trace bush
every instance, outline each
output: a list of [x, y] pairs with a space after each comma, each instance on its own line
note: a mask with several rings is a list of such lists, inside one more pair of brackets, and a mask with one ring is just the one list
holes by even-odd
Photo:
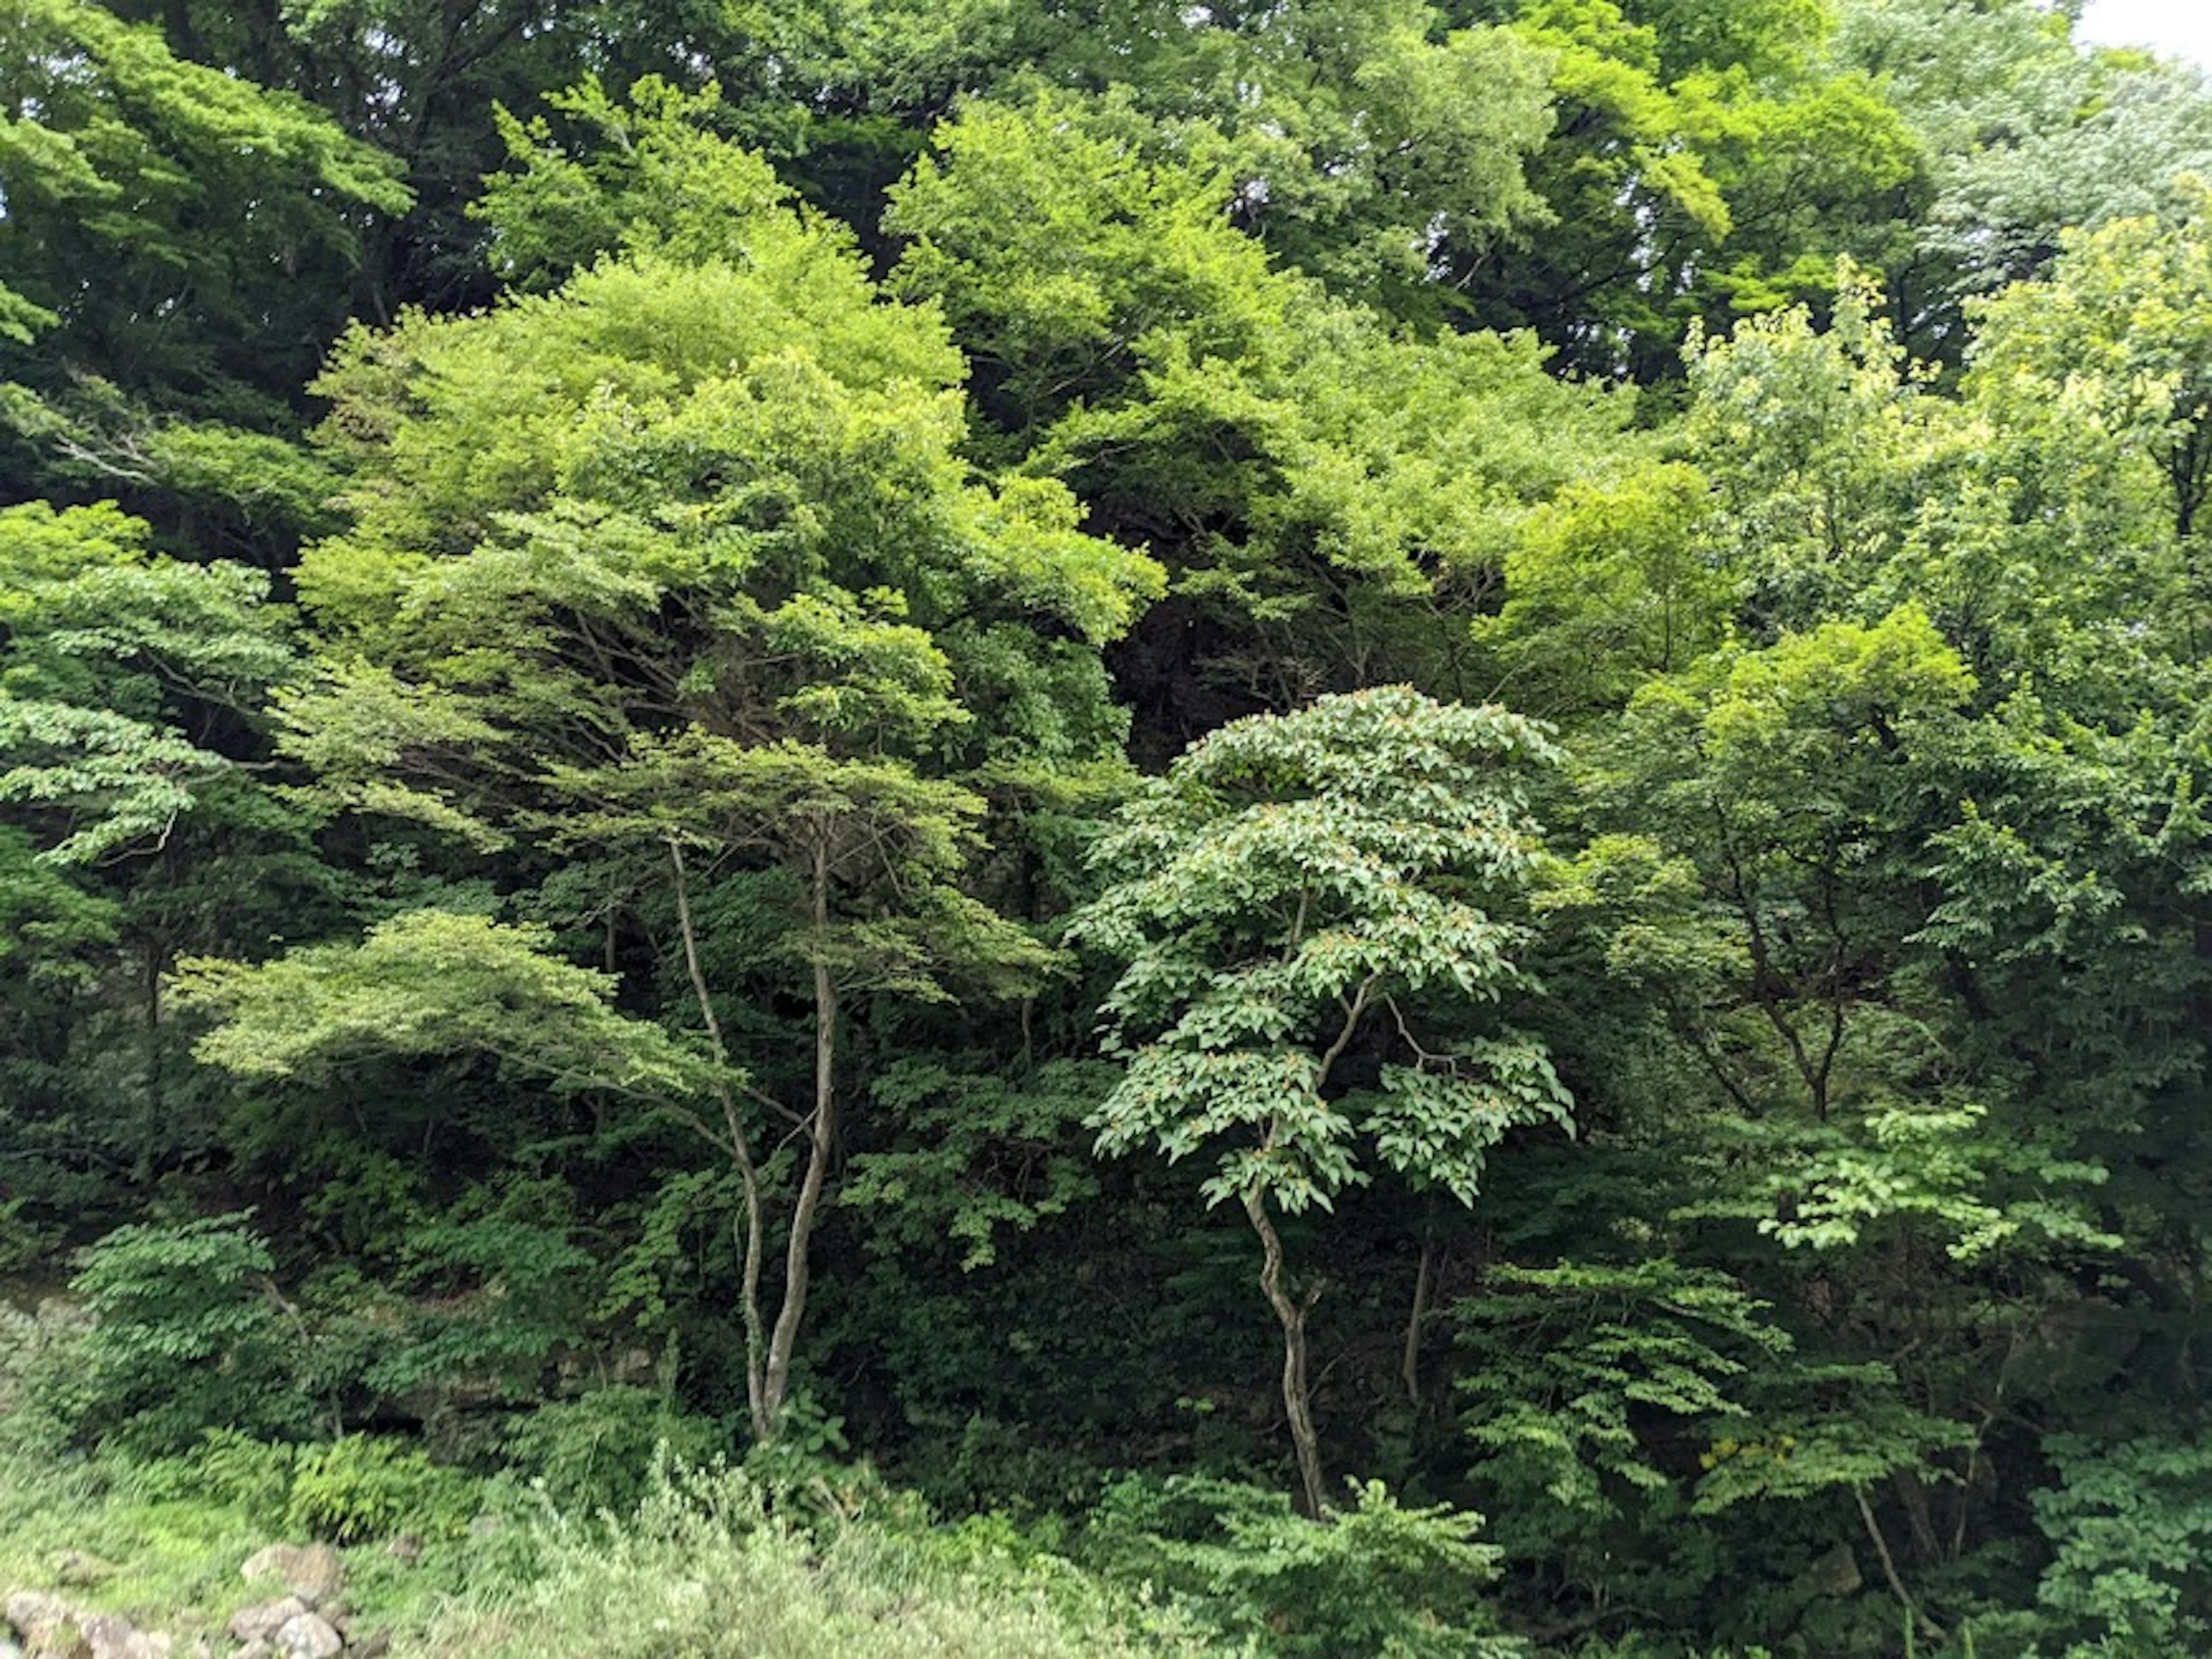
[[521, 1419], [507, 1435], [507, 1449], [515, 1472], [528, 1478], [561, 1510], [586, 1513], [604, 1510], [623, 1515], [634, 1510], [650, 1490], [656, 1456], [680, 1463], [704, 1463], [722, 1437], [714, 1424], [673, 1407], [662, 1389], [619, 1384], [541, 1407]]
[[1522, 1651], [1517, 1641], [1495, 1634], [1481, 1592], [1498, 1577], [1498, 1550], [1474, 1542], [1483, 1517], [1444, 1508], [1402, 1509], [1377, 1482], [1357, 1488], [1357, 1507], [1324, 1523], [1305, 1520], [1278, 1492], [1202, 1477], [1131, 1478], [1109, 1489], [1092, 1521], [1089, 1558], [1125, 1579], [1160, 1583], [1187, 1600], [1223, 1633], [1288, 1659], [1336, 1659], [1356, 1653], [1382, 1659], [1503, 1659]]
[[587, 1654], [605, 1659], [1194, 1659], [1208, 1652], [1169, 1620], [1113, 1594], [1064, 1563], [1011, 1562], [961, 1571], [923, 1544], [869, 1525], [829, 1527], [811, 1535], [770, 1515], [763, 1490], [740, 1473], [721, 1470], [658, 1475], [642, 1505], [625, 1523], [557, 1517], [538, 1524], [529, 1578], [479, 1589], [433, 1627], [404, 1633], [396, 1652], [526, 1659]]
[[2063, 1650], [2068, 1659], [2191, 1659], [2212, 1650], [2212, 1439], [2143, 1439], [2100, 1445], [2082, 1437], [2059, 1436], [2046, 1443], [2062, 1479], [2057, 1487], [2035, 1494], [2037, 1522], [2052, 1542], [2055, 1555], [2041, 1582], [2038, 1599], [2080, 1638]]
[[227, 1428], [265, 1437], [302, 1431], [313, 1418], [312, 1406], [295, 1385], [280, 1311], [265, 1283], [274, 1264], [266, 1243], [247, 1226], [246, 1215], [228, 1215], [173, 1225], [137, 1224], [112, 1232], [90, 1249], [73, 1286], [91, 1320], [69, 1373], [46, 1372], [40, 1382], [43, 1403], [81, 1440], [145, 1457], [188, 1452], [211, 1429]]
[[85, 1368], [82, 1358], [90, 1326], [81, 1312], [51, 1302], [31, 1315], [0, 1302], [0, 1450], [47, 1455], [67, 1447], [78, 1415], [75, 1396]]
[[292, 1478], [285, 1519], [292, 1528], [332, 1543], [350, 1544], [407, 1532], [425, 1536], [450, 1535], [465, 1528], [476, 1507], [477, 1486], [466, 1474], [435, 1465], [416, 1448], [395, 1440], [355, 1434], [301, 1455]]

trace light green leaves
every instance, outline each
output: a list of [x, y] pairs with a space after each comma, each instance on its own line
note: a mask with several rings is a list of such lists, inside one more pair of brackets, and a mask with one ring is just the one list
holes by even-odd
[[258, 965], [201, 959], [182, 963], [176, 983], [180, 1000], [218, 1016], [220, 1024], [195, 1047], [200, 1059], [244, 1076], [326, 1081], [348, 1065], [383, 1056], [487, 1055], [554, 1091], [603, 1091], [650, 1098], [681, 1098], [704, 1086], [704, 1063], [678, 1047], [659, 1027], [614, 1011], [612, 977], [560, 961], [544, 931], [471, 915], [428, 910], [407, 913], [374, 927], [359, 944], [317, 945]]
[[209, 781], [232, 769], [228, 758], [185, 732], [187, 712], [211, 708], [250, 715], [294, 660], [264, 574], [230, 564], [195, 565], [146, 553], [146, 527], [109, 505], [61, 511], [37, 503], [0, 511], [0, 801], [29, 806], [58, 861], [83, 862], [159, 845]]
[[[1522, 803], [1527, 772], [1554, 757], [1541, 730], [1498, 709], [1441, 706], [1401, 687], [1322, 699], [1298, 714], [1234, 722], [1198, 744], [1131, 803], [1093, 854], [1111, 885], [1070, 921], [1070, 937], [1126, 964], [1106, 1004], [1109, 1047], [1127, 1056], [1127, 1075], [1094, 1118], [1102, 1152], [1125, 1152], [1149, 1141], [1171, 1160], [1205, 1152], [1215, 1164], [1204, 1191], [1212, 1203], [1259, 1192], [1288, 1212], [1328, 1206], [1340, 1191], [1368, 1180], [1360, 1146], [1411, 1180], [1473, 1200], [1486, 1152], [1513, 1126], [1546, 1117], [1565, 1122], [1568, 1101], [1540, 1045], [1511, 1031], [1477, 1036], [1455, 1023], [1519, 984], [1512, 952], [1523, 930], [1492, 913], [1527, 882], [1540, 854]], [[1337, 1069], [1372, 1026], [1370, 1049], [1395, 1056], [1352, 1088]], [[1422, 1040], [1416, 1026], [1451, 1033]]]

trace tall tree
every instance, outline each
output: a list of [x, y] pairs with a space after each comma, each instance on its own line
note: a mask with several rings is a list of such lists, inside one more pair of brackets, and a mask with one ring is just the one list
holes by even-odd
[[[742, 1177], [741, 1301], [754, 1430], [765, 1439], [782, 1419], [810, 1288], [811, 1239], [840, 1141], [851, 1023], [867, 1000], [1018, 988], [1046, 962], [1042, 948], [963, 890], [988, 786], [1019, 792], [1024, 776], [1109, 758], [1120, 734], [1097, 655], [1157, 580], [1147, 559], [1078, 534], [1066, 492], [1036, 481], [985, 488], [959, 464], [958, 362], [928, 311], [881, 303], [839, 232], [782, 205], [759, 165], [732, 151], [711, 179], [735, 191], [653, 228], [659, 251], [592, 265], [548, 297], [515, 299], [484, 315], [355, 335], [323, 384], [334, 402], [330, 432], [356, 467], [357, 527], [303, 559], [300, 590], [322, 634], [318, 679], [289, 703], [289, 746], [337, 799], [365, 811], [413, 817], [488, 849], [534, 843], [592, 860], [606, 885], [589, 901], [609, 929], [646, 928], [664, 941], [657, 968], [726, 1063], [749, 1063], [745, 1031], [764, 1049], [708, 1131]], [[776, 1206], [762, 1115], [799, 1129], [803, 1149], [788, 1206]], [[705, 892], [744, 894], [748, 942], [706, 938], [699, 913]], [[773, 1000], [790, 990], [809, 1008], [799, 1080]], [[783, 1220], [781, 1291], [771, 1308], [760, 1291], [775, 1213]], [[518, 368], [531, 386], [518, 421]]]
[[1096, 1116], [1101, 1151], [1120, 1154], [1149, 1144], [1170, 1160], [1206, 1156], [1206, 1201], [1240, 1204], [1261, 1247], [1261, 1289], [1283, 1334], [1282, 1394], [1307, 1511], [1319, 1516], [1331, 1498], [1313, 1402], [1306, 1323], [1327, 1278], [1297, 1278], [1278, 1225], [1371, 1180], [1370, 1162], [1469, 1205], [1479, 1194], [1487, 1153], [1516, 1124], [1566, 1121], [1569, 1102], [1540, 1042], [1480, 1016], [1521, 982], [1513, 952], [1526, 935], [1509, 912], [1541, 854], [1526, 806], [1528, 771], [1554, 757], [1540, 730], [1499, 709], [1440, 705], [1402, 687], [1326, 697], [1294, 714], [1236, 721], [1199, 743], [1124, 810], [1094, 854], [1108, 888], [1070, 921], [1073, 937], [1124, 966], [1105, 1004], [1109, 1046], [1128, 1069]]

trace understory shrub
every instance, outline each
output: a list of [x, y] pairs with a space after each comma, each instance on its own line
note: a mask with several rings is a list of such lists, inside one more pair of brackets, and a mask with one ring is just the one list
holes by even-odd
[[449, 1535], [465, 1528], [476, 1506], [477, 1484], [463, 1473], [433, 1463], [418, 1448], [394, 1439], [355, 1434], [307, 1450], [299, 1457], [293, 1474], [285, 1516], [290, 1528], [333, 1543], [349, 1544], [407, 1533], [422, 1535]]
[[724, 1436], [714, 1422], [677, 1407], [661, 1389], [621, 1383], [544, 1405], [520, 1419], [507, 1436], [506, 1449], [515, 1473], [532, 1481], [559, 1510], [587, 1513], [604, 1510], [620, 1516], [633, 1511], [647, 1494], [657, 1456], [678, 1464], [702, 1464], [712, 1455]]
[[77, 1441], [151, 1458], [186, 1452], [210, 1429], [230, 1429], [260, 1437], [282, 1437], [309, 1426], [313, 1407], [295, 1384], [288, 1334], [269, 1282], [274, 1259], [243, 1213], [171, 1224], [137, 1224], [118, 1229], [90, 1248], [73, 1285], [90, 1322], [75, 1346], [70, 1364], [43, 1366], [36, 1376], [33, 1405], [52, 1415]]
[[1497, 1633], [1483, 1594], [1498, 1576], [1498, 1550], [1474, 1541], [1484, 1517], [1444, 1507], [1403, 1508], [1376, 1482], [1354, 1488], [1355, 1506], [1322, 1523], [1297, 1516], [1282, 1493], [1236, 1482], [1197, 1476], [1129, 1477], [1107, 1490], [1089, 1528], [1085, 1558], [1124, 1581], [1157, 1583], [1176, 1594], [1223, 1634], [1285, 1659], [1339, 1659], [1355, 1653], [1381, 1659], [1507, 1659], [1525, 1650], [1516, 1640]]
[[[2075, 1638], [2062, 1650], [2065, 1659], [2191, 1659], [2212, 1650], [2212, 1438], [2142, 1438], [2106, 1444], [2071, 1435], [2053, 1437], [2045, 1443], [2061, 1480], [2034, 1498], [2036, 1518], [2055, 1553], [2039, 1585], [2039, 1600]], [[2061, 1652], [2054, 1642], [2039, 1651]]]

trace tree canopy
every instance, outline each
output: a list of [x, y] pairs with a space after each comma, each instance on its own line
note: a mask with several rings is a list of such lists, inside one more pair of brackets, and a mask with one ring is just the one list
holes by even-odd
[[960, 0], [639, 6], [624, 0], [372, 0], [251, 6], [19, 0], [0, 19], [0, 1297], [76, 1279], [87, 1317], [0, 1359], [0, 1427], [167, 1490], [285, 1487], [284, 1514], [362, 1534], [332, 1468], [435, 1504], [503, 1468], [580, 1508], [635, 1502], [652, 1452], [744, 1458], [786, 1522], [834, 1528], [897, 1486], [944, 1559], [1097, 1576], [1162, 1653], [2185, 1659], [2203, 1650], [2211, 1009], [2212, 86], [2188, 65], [2077, 42], [2073, 7], [2021, 0]]

